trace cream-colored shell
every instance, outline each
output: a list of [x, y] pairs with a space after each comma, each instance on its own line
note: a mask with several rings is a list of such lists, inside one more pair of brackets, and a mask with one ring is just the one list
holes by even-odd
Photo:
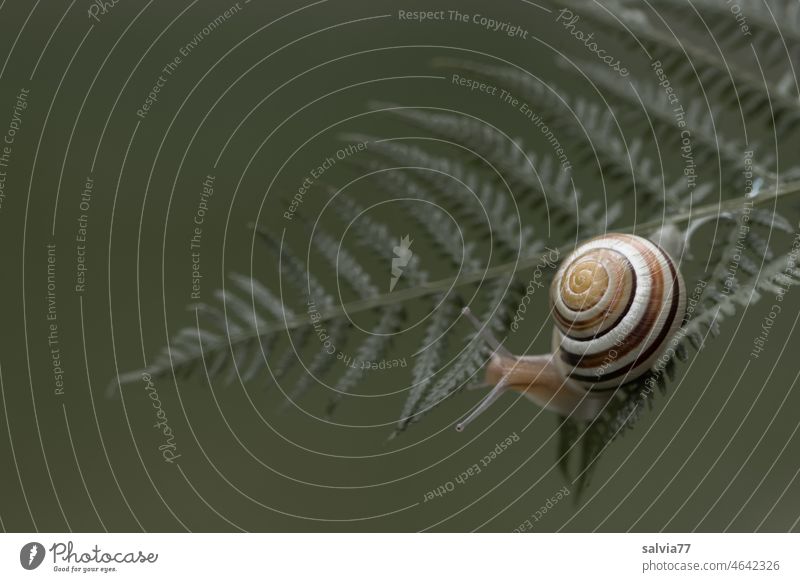
[[672, 258], [656, 244], [645, 238], [627, 234], [609, 234], [592, 239], [581, 245], [566, 258], [558, 270], [551, 287], [551, 301], [554, 319], [553, 350], [557, 367], [570, 384], [586, 389], [610, 389], [635, 379], [650, 370], [682, 324], [686, 308], [686, 295], [684, 281]]

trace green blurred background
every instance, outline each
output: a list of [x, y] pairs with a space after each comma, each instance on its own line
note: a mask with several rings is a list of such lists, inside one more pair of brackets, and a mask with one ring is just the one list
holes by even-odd
[[[240, 2], [241, 9], [194, 48], [167, 81], [145, 120], [136, 115], [165, 65], [231, 2], [150, 2], [123, 0], [93, 22], [87, 1], [35, 3], [8, 0], [0, 10], [0, 129], [10, 119], [19, 90], [30, 89], [29, 103], [13, 151], [0, 218], [3, 261], [0, 446], [0, 518], [5, 531], [81, 531], [415, 531], [514, 530], [566, 484], [556, 466], [557, 418], [546, 412], [521, 431], [538, 410], [524, 402], [509, 402], [473, 432], [458, 434], [450, 428], [481, 394], [463, 393], [394, 440], [387, 440], [406, 395], [346, 399], [330, 423], [319, 420], [328, 397], [320, 388], [301, 403], [308, 412], [280, 411], [282, 396], [266, 377], [243, 386], [203, 378], [156, 382], [181, 457], [176, 464], [163, 462], [154, 412], [141, 381], [125, 386], [122, 397], [107, 397], [106, 388], [117, 373], [141, 368], [179, 327], [192, 324], [190, 235], [203, 179], [217, 177], [202, 237], [203, 299], [210, 300], [228, 272], [249, 272], [251, 249], [256, 277], [274, 276], [274, 259], [254, 242], [248, 224], [256, 221], [280, 234], [285, 203], [311, 169], [343, 145], [341, 134], [410, 135], [418, 132], [380, 115], [363, 115], [374, 102], [445, 107], [479, 115], [545, 152], [547, 145], [497, 100], [452, 86], [432, 64], [436, 57], [494, 55], [572, 88], [582, 86], [556, 66], [559, 50], [587, 56], [534, 5], [520, 1], [458, 2], [457, 9], [520, 24], [541, 41], [515, 39], [468, 24], [399, 22], [397, 9], [454, 9], [417, 2], [321, 2], [302, 10], [299, 2]], [[788, 296], [761, 358], [748, 361], [751, 345], [772, 302], [767, 298], [725, 324], [722, 336], [681, 372], [668, 395], [657, 399], [636, 430], [609, 446], [581, 503], [568, 496], [534, 524], [534, 531], [789, 530], [800, 516], [797, 423], [800, 397], [793, 389], [798, 371], [796, 322], [800, 293]], [[64, 395], [55, 394], [48, 342], [47, 244], [56, 243], [57, 323], [65, 382]], [[86, 291], [74, 291], [79, 204], [87, 175], [95, 179], [88, 224]], [[451, 481], [515, 431], [521, 438], [480, 473], [444, 496], [424, 503], [425, 493]], [[527, 317], [533, 331], [512, 336], [510, 348], [524, 351], [545, 321], [547, 306], [542, 294]], [[397, 392], [408, 380], [406, 370], [372, 376], [360, 394]], [[284, 235], [299, 250], [308, 234], [301, 220], [289, 225]], [[355, 177], [351, 169], [337, 164], [323, 180], [340, 186]], [[308, 195], [302, 211], [313, 218], [326, 201], [322, 189]], [[362, 181], [354, 189], [363, 202], [385, 197]], [[399, 212], [380, 215], [401, 235], [409, 229]], [[415, 338], [397, 340], [397, 353], [412, 354]], [[548, 333], [541, 333], [530, 350], [548, 350]], [[435, 256], [422, 265], [442, 277]], [[570, 242], [553, 233], [552, 244]]]

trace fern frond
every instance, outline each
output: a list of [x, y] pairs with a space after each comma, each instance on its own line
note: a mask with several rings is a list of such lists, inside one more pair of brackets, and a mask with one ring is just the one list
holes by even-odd
[[363, 299], [374, 297], [379, 294], [377, 287], [373, 284], [370, 275], [358, 260], [344, 246], [325, 230], [321, 228], [317, 228], [312, 239], [313, 244], [335, 273], [342, 278], [357, 295]]
[[[145, 371], [153, 377], [164, 377], [173, 372], [176, 376], [188, 376], [198, 371], [201, 365], [205, 367], [211, 378], [227, 371], [229, 380], [247, 360], [254, 364], [262, 359], [262, 349], [269, 349], [277, 339], [277, 335], [260, 333], [260, 328], [267, 320], [254, 312], [252, 307], [243, 299], [228, 292], [219, 291], [216, 295], [220, 302], [236, 305], [237, 319], [227, 318], [223, 310], [211, 305], [200, 303], [193, 306], [197, 321], [197, 326], [184, 328], [177, 333], [170, 344], [146, 367]], [[199, 326], [201, 321], [217, 331], [209, 331]], [[249, 370], [247, 375], [251, 377], [255, 374]]]
[[774, 127], [781, 136], [794, 128], [800, 120], [800, 101], [785, 84], [776, 84], [741, 67], [732, 61], [725, 61], [708, 49], [686, 39], [677, 39], [658, 28], [660, 19], [652, 13], [645, 13], [646, 23], [637, 17], [644, 13], [640, 10], [635, 11], [637, 18], [631, 17], [632, 11], [625, 9], [614, 12], [598, 3], [573, 0], [564, 0], [560, 3], [575, 11], [576, 15], [594, 21], [599, 25], [622, 34], [622, 38], [632, 47], [644, 46], [653, 62], [658, 60], [674, 85], [695, 81], [700, 77], [708, 94], [713, 96], [718, 105], [732, 105], [741, 106], [742, 112], [752, 119], [758, 119]]
[[[282, 378], [288, 374], [294, 366], [298, 363], [299, 353], [308, 343], [312, 334], [312, 327], [302, 327], [292, 332], [290, 341], [284, 352], [276, 359], [272, 373], [275, 378]], [[246, 382], [253, 379], [262, 368], [264, 362], [259, 358], [258, 361], [254, 361], [250, 368], [246, 369], [242, 376], [242, 380]]]
[[[501, 248], [510, 256], [527, 256], [540, 251], [544, 246], [541, 241], [535, 240], [532, 226], [522, 224], [519, 215], [511, 205], [512, 193], [497, 190], [476, 173], [465, 169], [463, 165], [448, 158], [435, 155], [417, 147], [388, 141], [372, 140], [370, 149], [394, 163], [403, 164], [406, 168], [417, 170], [414, 174], [414, 178], [427, 185], [450, 204], [453, 209], [461, 209], [461, 213], [476, 227], [487, 226], [487, 217], [489, 231], [497, 240]], [[475, 198], [471, 201], [467, 198], [465, 189]], [[372, 138], [361, 137], [367, 141]]]
[[[587, 163], [594, 162], [593, 155], [597, 156], [600, 176], [616, 182], [620, 187], [615, 189], [619, 196], [636, 201], [643, 206], [642, 210], [648, 214], [659, 211], [668, 213], [689, 208], [689, 201], [696, 204], [702, 202], [711, 190], [710, 184], [691, 189], [687, 187], [686, 179], [682, 176], [667, 185], [663, 167], [656, 168], [656, 162], [645, 152], [644, 144], [641, 139], [636, 138], [627, 143], [617, 131], [619, 121], [610, 110], [603, 109], [598, 105], [582, 99], [575, 101], [574, 110], [586, 135], [585, 143], [593, 145], [581, 148]], [[593, 144], [599, 144], [599, 148], [595, 149]]]
[[448, 346], [448, 336], [445, 332], [450, 329], [458, 314], [459, 301], [454, 296], [444, 297], [438, 297], [437, 307], [432, 314], [424, 336], [422, 347], [418, 350], [412, 373], [412, 379], [408, 396], [401, 412], [396, 431], [403, 431], [414, 419], [419, 410], [424, 395], [434, 381], [440, 364]]
[[[388, 227], [384, 224], [370, 217], [365, 213], [364, 208], [347, 195], [339, 194], [335, 208], [337, 213], [355, 230], [359, 244], [364, 248], [373, 253], [389, 265], [394, 254], [393, 249], [399, 244], [401, 237], [392, 235]], [[421, 268], [419, 254], [413, 254], [404, 268], [403, 278], [414, 286], [424, 284], [428, 279], [428, 273]]]
[[269, 313], [277, 320], [292, 319], [296, 317], [294, 312], [289, 308], [276, 296], [268, 289], [254, 278], [245, 276], [234, 272], [230, 277], [233, 282], [242, 292], [252, 296], [257, 306]]
[[335, 301], [333, 297], [318, 280], [307, 266], [290, 248], [284, 241], [278, 241], [268, 230], [259, 227], [255, 229], [255, 233], [264, 244], [278, 259], [281, 275], [286, 278], [287, 282], [294, 287], [301, 297], [307, 298], [311, 297], [315, 303], [327, 307], [334, 305]]
[[770, 210], [758, 208], [753, 208], [750, 213], [750, 221], [771, 230], [776, 230], [788, 233], [794, 233], [794, 228], [788, 219], [774, 209]]
[[346, 319], [342, 318], [333, 321], [329, 329], [324, 329], [325, 339], [332, 348], [326, 348], [325, 345], [317, 347], [314, 357], [286, 396], [286, 400], [281, 408], [285, 410], [292, 404], [296, 405], [299, 400], [304, 396], [311, 386], [311, 382], [320, 382], [328, 373], [337, 361], [337, 353], [344, 353], [349, 337], [346, 332], [352, 327]]
[[[674, 112], [650, 69], [637, 82], [635, 66], [630, 84], [594, 62], [582, 65], [588, 80], [603, 90], [602, 103], [590, 97], [572, 96], [515, 67], [447, 61], [452, 67], [503, 86], [533, 105], [537, 118], [518, 124], [526, 139], [512, 137], [483, 119], [444, 108], [388, 106], [381, 110], [421, 130], [422, 136], [383, 139], [355, 136], [369, 145], [367, 152], [346, 162], [367, 169], [384, 191], [395, 196], [405, 214], [380, 222], [382, 212], [331, 189], [334, 223], [312, 228], [308, 257], [294, 254], [278, 232], [256, 225], [255, 232], [275, 258], [276, 269], [263, 278], [234, 273], [207, 303], [192, 305], [195, 321], [172, 337], [144, 371], [154, 376], [206, 374], [210, 382], [220, 378], [248, 382], [267, 377], [283, 388], [285, 378], [294, 376], [284, 395], [295, 405], [310, 389], [332, 391], [325, 410], [330, 415], [346, 397], [382, 396], [370, 388], [372, 365], [391, 356], [393, 338], [404, 326], [407, 308], [431, 312], [420, 327], [421, 343], [411, 362], [409, 390], [394, 431], [400, 433], [479, 376], [490, 352], [478, 334], [460, 338], [454, 332], [467, 291], [480, 296], [472, 305], [495, 334], [503, 336], [512, 303], [518, 301], [525, 270], [541, 262], [544, 241], [534, 230], [546, 218], [550, 245], [565, 253], [574, 249], [576, 239], [609, 230], [633, 199], [637, 212], [634, 224], [614, 229], [646, 236], [666, 223], [676, 225], [711, 216], [726, 216], [709, 253], [710, 273], [703, 273], [703, 292], [691, 317], [674, 339], [674, 349], [650, 373], [616, 389], [603, 413], [589, 423], [563, 419], [559, 447], [561, 469], [584, 491], [600, 455], [613, 440], [632, 428], [658, 391], [664, 393], [678, 366], [721, 330], [719, 326], [767, 293], [777, 297], [800, 282], [800, 269], [776, 242], [795, 227], [774, 211], [756, 207], [777, 206], [778, 199], [800, 191], [800, 182], [786, 183], [799, 173], [770, 171], [777, 160], [752, 143], [720, 135], [716, 128], [742, 107], [750, 133], [763, 138], [751, 120], [769, 121], [783, 136], [800, 122], [800, 104], [791, 71], [777, 71], [787, 53], [792, 66], [800, 50], [800, 5], [783, 0], [740, 0], [755, 31], [753, 54], [719, 1], [690, 0], [721, 41], [717, 48], [701, 27], [678, 30], [675, 38], [657, 14], [659, 6], [674, 12], [681, 0], [646, 7], [626, 0], [561, 0], [583, 18], [614, 32], [626, 46], [643, 47], [651, 65], [657, 60], [682, 98], [684, 121], [691, 134], [695, 164], [713, 163], [698, 187], [690, 188], [683, 176], [669, 177], [676, 159], [660, 164], [661, 147], [681, 139]], [[420, 239], [403, 272], [401, 288], [387, 284], [391, 259], [405, 218], [413, 220]], [[698, 207], [713, 186], [723, 195], [740, 188], [746, 168], [756, 175], [754, 192], [743, 200], [731, 197]], [[590, 165], [604, 177], [602, 195], [587, 200], [576, 185]], [[723, 58], [723, 49], [748, 54], [755, 67]], [[331, 292], [323, 284], [334, 272], [345, 293]], [[437, 280], [430, 280], [431, 263], [452, 267]], [[368, 316], [366, 327], [356, 329], [354, 315]], [[690, 96], [701, 83], [709, 100]], [[576, 475], [569, 467], [578, 455], [580, 466]], [[137, 372], [120, 376], [120, 382], [140, 377]], [[750, 201], [748, 229], [741, 228]], [[431, 255], [416, 251], [427, 241]], [[572, 173], [569, 160], [582, 166]], [[345, 224], [345, 235], [333, 229]], [[529, 151], [540, 144], [543, 154]], [[500, 265], [488, 259], [501, 255]]]
[[737, 4], [748, 28], [746, 33], [728, 5], [714, 0], [692, 0], [691, 5], [685, 0], [662, 0], [658, 6], [668, 20], [680, 14], [681, 19], [685, 21], [687, 9], [696, 11], [713, 36], [716, 43], [726, 50], [741, 49], [743, 38], [752, 43], [765, 60], [765, 64], [785, 64], [787, 57], [796, 64], [800, 45], [800, 6], [791, 0], [740, 0]]
[[[425, 389], [416, 394], [413, 416], [406, 417], [403, 429], [407, 428], [410, 424], [417, 421], [425, 414], [473, 381], [481, 368], [486, 364], [488, 351], [483, 338], [474, 332], [467, 344], [461, 351], [450, 366], [435, 383], [427, 385]], [[487, 307], [482, 319], [488, 322], [486, 328], [501, 337], [507, 327], [507, 317], [510, 303], [518, 298], [518, 293], [509, 286], [509, 281], [500, 279], [491, 282], [488, 290]]]
[[679, 179], [668, 187], [664, 182], [663, 171], [655, 172], [653, 159], [645, 152], [643, 143], [639, 138], [627, 143], [614, 113], [582, 97], [571, 98], [550, 83], [544, 84], [532, 75], [515, 68], [502, 66], [491, 66], [468, 61], [449, 60], [440, 62], [471, 76], [500, 85], [519, 98], [524, 99], [528, 105], [529, 109], [542, 117], [548, 128], [559, 129], [559, 135], [570, 139], [571, 158], [579, 165], [593, 167], [602, 179], [610, 179], [620, 184], [618, 197], [631, 198], [651, 211], [667, 205], [667, 213], [675, 209], [668, 206], [679, 200], [675, 193], [685, 188], [685, 179]]
[[516, 197], [536, 209], [545, 208], [554, 221], [563, 225], [569, 230], [577, 229], [580, 235], [590, 235], [607, 230], [619, 215], [620, 206], [609, 206], [604, 213], [600, 201], [584, 202], [579, 190], [575, 188], [570, 172], [556, 164], [551, 156], [539, 156], [525, 149], [521, 140], [513, 140], [495, 128], [477, 119], [460, 115], [422, 111], [412, 108], [392, 108], [390, 112], [415, 125], [445, 139], [464, 145], [485, 159], [499, 171], [505, 184], [495, 177], [495, 182], [505, 187], [506, 182]]
[[[408, 214], [424, 229], [426, 233], [435, 243], [434, 248], [449, 258], [455, 267], [462, 267], [464, 272], [475, 272], [479, 269], [481, 262], [475, 255], [475, 242], [467, 240], [465, 234], [449, 216], [435, 208], [436, 198], [429, 190], [410, 178], [408, 172], [401, 170], [387, 169], [376, 161], [356, 165], [370, 173], [372, 179], [387, 192], [404, 201]], [[430, 205], [420, 204], [416, 200], [422, 200], [430, 203]]]
[[716, 337], [720, 332], [720, 323], [726, 318], [735, 315], [737, 311], [737, 306], [748, 307], [760, 298], [760, 293], [765, 292], [781, 294], [790, 287], [800, 284], [800, 272], [784, 255], [769, 262], [761, 268], [757, 268], [755, 274], [743, 283], [738, 281], [730, 290], [723, 290], [718, 287], [712, 287], [706, 294], [706, 308], [698, 313], [685, 327], [685, 334], [694, 339], [692, 343], [696, 350], [700, 348], [696, 344], [698, 336], [703, 337], [706, 333], [711, 337]]
[[325, 411], [328, 415], [332, 414], [342, 399], [344, 395], [348, 393], [366, 377], [369, 364], [379, 362], [386, 354], [394, 334], [400, 327], [404, 320], [404, 313], [402, 305], [394, 305], [384, 309], [379, 322], [357, 349], [353, 358], [353, 365], [349, 365], [347, 370], [337, 383], [336, 390]]
[[[713, 113], [701, 97], [681, 96], [683, 118], [690, 133], [696, 163], [701, 166], [720, 158], [724, 169], [721, 175], [724, 185], [739, 184], [742, 171], [746, 168], [745, 151], [753, 151], [751, 169], [755, 177], [760, 177], [770, 183], [775, 181], [777, 175], [769, 168], [774, 162], [774, 155], [754, 141], [746, 145], [724, 134], [720, 129]], [[631, 79], [621, 84], [619, 77], [607, 68], [591, 63], [580, 61], [578, 65], [580, 72], [601, 89], [604, 95], [622, 105], [615, 110], [626, 127], [641, 126], [642, 135], [650, 135], [652, 130], [662, 146], [679, 144], [681, 132], [677, 130], [676, 113], [665, 97], [660, 86]], [[643, 123], [644, 119], [651, 123]]]
[[214, 291], [214, 296], [219, 300], [223, 307], [225, 316], [227, 321], [237, 321], [241, 324], [236, 326], [236, 329], [247, 328], [257, 328], [263, 326], [265, 322], [251, 306], [243, 299], [229, 291], [224, 289]]

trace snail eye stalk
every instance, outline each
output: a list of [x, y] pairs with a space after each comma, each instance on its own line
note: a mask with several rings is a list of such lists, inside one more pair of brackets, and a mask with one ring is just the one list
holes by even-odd
[[505, 378], [503, 378], [465, 419], [456, 425], [456, 430], [461, 433], [465, 428], [492, 405], [503, 393], [507, 389], [508, 385]]

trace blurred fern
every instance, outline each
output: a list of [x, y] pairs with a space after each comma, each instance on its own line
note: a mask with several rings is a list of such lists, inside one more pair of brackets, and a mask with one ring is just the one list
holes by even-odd
[[[404, 430], [476, 379], [492, 351], [462, 324], [460, 307], [478, 293], [484, 322], [501, 337], [524, 288], [521, 273], [540, 262], [546, 244], [567, 253], [582, 238], [611, 229], [648, 235], [667, 222], [684, 227], [687, 234], [714, 223], [714, 247], [703, 264], [684, 255], [682, 263], [688, 290], [702, 290], [668, 356], [648, 375], [620, 388], [598, 418], [590, 422], [560, 419], [559, 463], [563, 471], [583, 490], [608, 443], [631, 428], [657, 392], [664, 392], [677, 366], [719, 333], [721, 324], [765, 293], [775, 294], [800, 282], [792, 246], [792, 225], [776, 211], [778, 200], [800, 192], [796, 168], [778, 169], [776, 156], [756, 145], [756, 139], [796, 140], [800, 109], [798, 91], [785, 61], [796, 64], [800, 42], [800, 4], [786, 0], [740, 1], [752, 30], [752, 48], [746, 58], [727, 60], [724, 51], [743, 53], [739, 25], [724, 5], [712, 0], [665, 0], [655, 9], [636, 1], [597, 2], [566, 0], [558, 4], [608, 33], [608, 40], [646, 51], [649, 61], [658, 61], [681, 96], [696, 163], [706, 168], [695, 187], [689, 189], [680, 163], [665, 163], [660, 149], [680, 145], [674, 112], [652, 72], [643, 67], [623, 82], [601, 64], [581, 63], [574, 80], [590, 83], [594, 90], [579, 94], [545, 81], [514, 65], [441, 59], [435, 66], [499, 85], [534, 107], [576, 166], [568, 170], [551, 148], [533, 148], [541, 137], [530, 123], [524, 137], [509, 135], [481, 118], [443, 108], [374, 104], [375, 110], [423, 133], [413, 137], [345, 136], [369, 143], [369, 157], [354, 158], [351, 165], [400, 206], [421, 237], [411, 244], [434, 251], [430, 262], [452, 274], [434, 280], [416, 253], [409, 257], [399, 287], [389, 293], [377, 282], [375, 264], [391, 261], [401, 236], [355, 199], [331, 188], [326, 191], [342, 227], [352, 228], [352, 238], [309, 225], [310, 246], [305, 258], [263, 226], [253, 227], [265, 250], [276, 261], [276, 281], [268, 283], [235, 273], [214, 302], [194, 305], [195, 325], [180, 331], [145, 370], [152, 375], [185, 377], [204, 370], [210, 376], [245, 382], [269, 376], [275, 383], [298, 372], [286, 401], [294, 404], [318, 386], [329, 392], [327, 415], [367, 380], [364, 368], [334, 369], [337, 357], [329, 349], [345, 345], [358, 361], [374, 362], [392, 355], [392, 339], [408, 321], [408, 309], [424, 308], [429, 314], [418, 335], [419, 349], [413, 354], [406, 400], [398, 414], [396, 433]], [[741, 140], [721, 135], [717, 128], [724, 116], [763, 121], [763, 132]], [[363, 335], [354, 330], [351, 317], [370, 314], [372, 318]], [[321, 283], [325, 273], [335, 272], [342, 288], [330, 290]], [[670, 14], [682, 16], [680, 31], [669, 26]], [[750, 175], [752, 189], [743, 198], [745, 172]], [[119, 377], [121, 384], [140, 376], [134, 372]], [[301, 353], [312, 354], [297, 371]], [[618, 226], [624, 217], [635, 226]]]

